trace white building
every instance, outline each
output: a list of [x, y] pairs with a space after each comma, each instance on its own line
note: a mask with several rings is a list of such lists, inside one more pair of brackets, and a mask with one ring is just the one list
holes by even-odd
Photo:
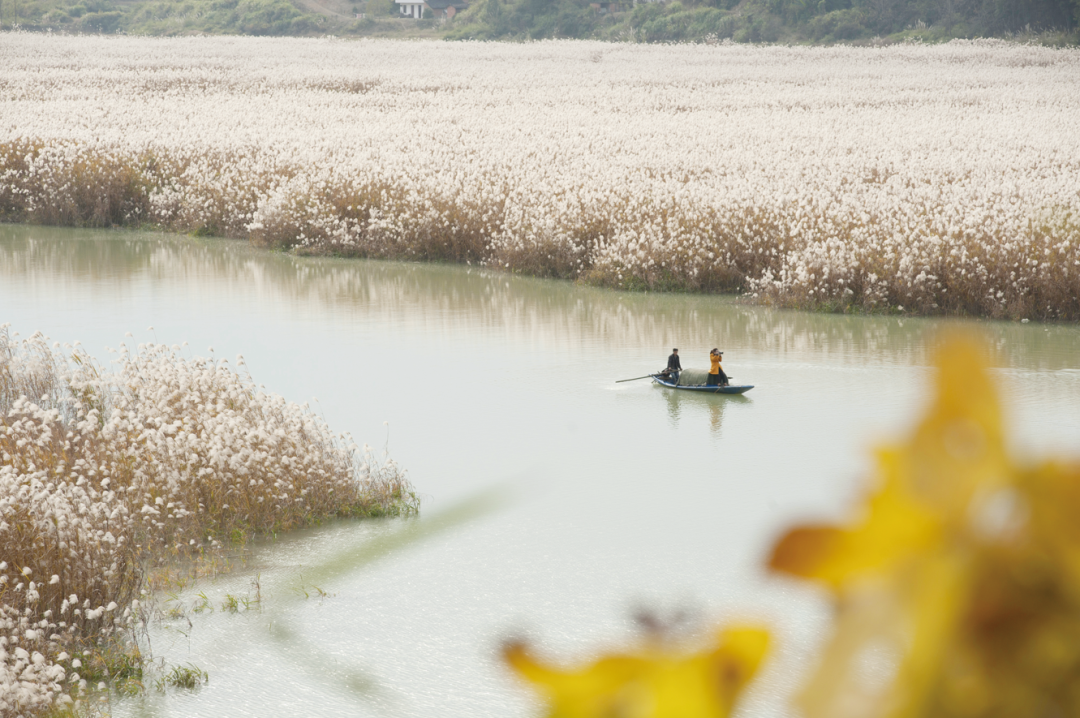
[[444, 22], [453, 18], [456, 14], [469, 6], [467, 0], [414, 0], [395, 0], [399, 7], [401, 16], [421, 19], [425, 9], [429, 11], [429, 16]]
[[422, 16], [425, 3], [421, 1], [413, 0], [395, 0], [399, 7], [400, 13], [402, 16], [420, 19]]

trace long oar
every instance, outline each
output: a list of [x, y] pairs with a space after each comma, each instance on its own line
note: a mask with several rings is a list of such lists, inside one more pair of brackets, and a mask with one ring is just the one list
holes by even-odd
[[629, 379], [618, 380], [614, 383], [621, 383], [625, 382], [634, 381], [647, 378], [651, 378], [655, 376], [655, 374], [651, 374], [643, 376]]

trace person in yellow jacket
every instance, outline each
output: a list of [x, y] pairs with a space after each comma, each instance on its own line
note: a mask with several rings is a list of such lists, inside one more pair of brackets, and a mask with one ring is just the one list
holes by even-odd
[[721, 368], [722, 354], [717, 348], [713, 348], [710, 352], [710, 362], [711, 364], [707, 381], [707, 386], [729, 386], [728, 378]]

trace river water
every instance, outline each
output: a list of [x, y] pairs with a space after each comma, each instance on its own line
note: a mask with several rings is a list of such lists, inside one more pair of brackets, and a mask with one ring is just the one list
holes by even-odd
[[[815, 590], [767, 575], [761, 565], [776, 534], [796, 520], [838, 518], [859, 494], [873, 444], [909, 426], [928, 399], [931, 349], [943, 329], [975, 326], [992, 344], [1018, 453], [1076, 452], [1080, 435], [1080, 331], [1077, 327], [803, 314], [741, 305], [726, 298], [617, 293], [460, 267], [304, 258], [253, 250], [243, 243], [152, 234], [0, 226], [0, 320], [25, 335], [39, 329], [61, 343], [77, 340], [105, 362], [120, 341], [188, 342], [192, 355], [243, 356], [256, 381], [294, 401], [310, 401], [334, 428], [391, 453], [424, 497], [420, 520], [333, 524], [261, 543], [243, 568], [158, 600], [162, 607], [184, 606], [188, 617], [155, 622], [148, 633], [154, 657], [169, 665], [192, 663], [209, 672], [209, 683], [198, 691], [149, 692], [113, 704], [116, 716], [526, 716], [537, 706], [497, 661], [497, 647], [508, 636], [528, 636], [544, 655], [576, 660], [633, 637], [635, 610], [688, 614], [689, 634], [730, 619], [764, 621], [774, 630], [778, 645], [769, 668], [745, 702], [743, 716], [780, 716], [828, 622], [825, 604]], [[725, 369], [737, 382], [756, 385], [745, 397], [681, 395], [641, 382], [614, 383], [661, 367], [674, 345], [688, 367], [705, 367], [711, 346], [725, 350]], [[237, 614], [220, 607], [229, 595], [263, 602]]]

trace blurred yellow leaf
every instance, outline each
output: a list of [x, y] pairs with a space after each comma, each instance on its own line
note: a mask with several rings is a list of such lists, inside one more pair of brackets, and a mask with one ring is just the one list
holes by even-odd
[[907, 442], [879, 451], [876, 488], [862, 513], [845, 526], [804, 526], [791, 531], [776, 544], [769, 565], [775, 570], [822, 583], [834, 594], [838, 622], [817, 671], [801, 697], [807, 718], [888, 718], [1080, 715], [1080, 608], [1080, 530], [1075, 519], [1080, 505], [1080, 468], [1051, 462], [1033, 469], [1022, 467], [1006, 454], [999, 402], [977, 342], [954, 338], [939, 351], [937, 391], [933, 405]]
[[533, 658], [522, 643], [509, 644], [504, 651], [504, 657], [512, 668], [535, 687], [548, 701], [550, 718], [724, 718], [729, 715], [737, 696], [753, 676], [767, 649], [768, 633], [754, 628], [730, 628], [719, 632], [713, 645], [697, 653], [680, 653], [655, 642], [648, 643], [640, 651], [607, 656], [579, 669], [550, 668]]

